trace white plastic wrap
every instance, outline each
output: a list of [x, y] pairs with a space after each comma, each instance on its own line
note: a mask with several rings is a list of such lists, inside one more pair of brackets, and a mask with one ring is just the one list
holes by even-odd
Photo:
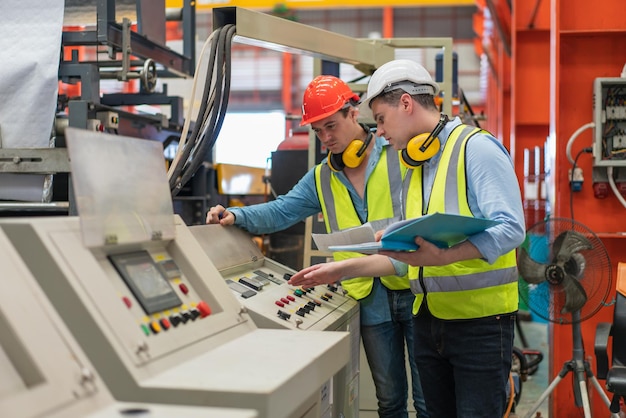
[[[64, 0], [1, 0], [0, 5], [0, 118], [0, 147], [5, 148], [48, 148], [55, 115], [58, 83], [58, 70], [63, 20]], [[14, 174], [0, 174], [0, 199], [10, 200], [43, 201], [44, 175]]]

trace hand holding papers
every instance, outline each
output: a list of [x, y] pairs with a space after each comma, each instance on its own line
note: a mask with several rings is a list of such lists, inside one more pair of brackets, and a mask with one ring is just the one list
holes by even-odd
[[358, 244], [340, 245], [332, 245], [327, 248], [331, 251], [344, 251], [357, 252], [365, 254], [375, 254], [381, 250], [396, 251], [412, 251], [418, 248], [414, 241], [416, 236], [420, 236], [426, 240], [442, 248], [447, 248], [465, 240], [470, 236], [483, 231], [500, 223], [499, 221], [450, 214], [434, 213], [417, 218], [397, 222], [392, 224], [385, 229], [380, 241], [363, 242]]
[[331, 246], [344, 245], [350, 245], [373, 241], [375, 240], [375, 232], [372, 226], [368, 222], [367, 224], [337, 232], [326, 234], [312, 234], [312, 237], [319, 251], [332, 251], [328, 248]]

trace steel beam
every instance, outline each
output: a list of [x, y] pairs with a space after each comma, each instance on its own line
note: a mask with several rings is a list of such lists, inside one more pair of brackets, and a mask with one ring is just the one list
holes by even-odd
[[246, 9], [231, 7], [213, 9], [213, 28], [216, 29], [231, 24], [236, 25], [236, 41], [277, 51], [308, 55], [328, 61], [358, 65], [371, 71], [394, 58], [393, 48], [365, 40], [361, 40], [266, 14]]

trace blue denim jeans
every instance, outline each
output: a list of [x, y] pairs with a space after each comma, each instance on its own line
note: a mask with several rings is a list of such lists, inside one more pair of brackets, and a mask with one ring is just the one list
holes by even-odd
[[424, 304], [414, 321], [415, 339], [420, 342], [415, 347], [416, 360], [420, 373], [426, 404], [430, 415], [434, 417], [491, 418], [503, 416], [506, 408], [508, 378], [511, 366], [515, 313], [470, 320], [441, 320], [433, 317]]
[[414, 357], [414, 338], [412, 309], [414, 296], [409, 289], [401, 291], [387, 291], [389, 305], [391, 312], [391, 321], [369, 326], [361, 325], [361, 334], [368, 363], [371, 370], [377, 397], [379, 418], [403, 418], [408, 417], [407, 406], [408, 392], [407, 373], [405, 365], [405, 344], [409, 357], [409, 363], [411, 368], [412, 394], [418, 418], [428, 417], [426, 410], [421, 384]]

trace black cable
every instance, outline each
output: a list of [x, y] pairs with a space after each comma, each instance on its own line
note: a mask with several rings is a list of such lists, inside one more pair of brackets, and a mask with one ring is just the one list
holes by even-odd
[[218, 30], [217, 39], [217, 49], [215, 57], [215, 63], [213, 69], [214, 73], [210, 80], [215, 80], [215, 84], [211, 93], [209, 103], [211, 104], [206, 108], [206, 113], [199, 124], [199, 136], [193, 147], [189, 151], [189, 155], [184, 163], [181, 176], [176, 188], [180, 188], [185, 184], [184, 177], [188, 177], [187, 174], [196, 158], [198, 148], [203, 142], [207, 140], [207, 133], [211, 127], [215, 123], [216, 115], [216, 100], [218, 103], [217, 107], [219, 108], [219, 103], [222, 99], [223, 71], [223, 44], [225, 40], [225, 33], [223, 27]]
[[[232, 39], [235, 34], [235, 27], [232, 25], [227, 25], [224, 30], [226, 32], [223, 41], [223, 52], [224, 56], [223, 60], [218, 67], [218, 75], [217, 79], [222, 81], [224, 85], [220, 85], [217, 90], [219, 99], [216, 114], [215, 112], [210, 122], [205, 128], [203, 132], [206, 135], [208, 128], [212, 128], [209, 145], [210, 149], [215, 143], [225, 117], [230, 91], [231, 69], [231, 47]], [[199, 152], [199, 154], [204, 156], [204, 152]], [[204, 146], [205, 150], [208, 147]], [[222, 68], [224, 72], [222, 75]]]
[[[230, 91], [231, 66], [230, 59], [232, 39], [235, 34], [235, 25], [227, 25], [214, 31], [211, 47], [209, 65], [207, 71], [207, 79], [199, 112], [193, 131], [190, 137], [190, 142], [186, 144], [181, 158], [170, 179], [170, 186], [173, 197], [177, 194], [197, 170], [204, 161], [205, 154], [214, 144], [224, 119]], [[213, 83], [215, 79], [214, 89], [211, 88]]]
[[181, 187], [191, 178], [203, 162], [207, 153], [215, 144], [225, 117], [230, 91], [231, 67], [231, 47], [232, 39], [235, 34], [235, 25], [226, 25], [222, 29], [219, 35], [218, 46], [223, 54], [223, 60], [221, 55], [218, 56], [217, 70], [215, 95], [217, 99], [213, 107], [210, 120], [204, 127], [200, 140], [198, 141], [191, 158], [188, 162], [188, 166], [184, 168], [180, 183]]
[[[227, 40], [226, 35], [229, 26], [220, 27], [217, 38], [217, 49], [215, 63], [212, 69], [217, 74], [211, 78], [216, 80], [210, 101], [211, 105], [207, 110], [206, 116], [202, 119], [203, 122], [200, 128], [200, 138], [205, 138], [207, 133], [215, 124], [216, 116], [215, 109], [220, 109], [223, 98], [223, 79], [224, 77], [223, 70], [225, 63], [224, 53], [225, 49], [225, 44]], [[215, 104], [217, 99], [217, 107]]]
[[476, 127], [481, 128], [480, 123], [479, 123], [473, 110], [462, 89], [459, 89], [461, 93], [461, 101], [465, 111], [466, 109], [470, 114], [471, 118], [473, 122]]
[[203, 128], [201, 138], [196, 147], [192, 152], [192, 156], [184, 170], [181, 182], [183, 184], [190, 179], [205, 159], [208, 150], [210, 150], [216, 141], [224, 119], [226, 112], [230, 88], [230, 50], [231, 42], [235, 30], [234, 26], [230, 25], [224, 27], [220, 34], [220, 38], [218, 42], [219, 52], [223, 53], [224, 57], [218, 54], [217, 70], [215, 96], [218, 98], [213, 106], [210, 120]]
[[[531, 14], [531, 18], [529, 23], [528, 24], [528, 29], [533, 29], [535, 26], [535, 22], [538, 11], [541, 1], [542, 0], [537, 0], [534, 6]], [[513, 10], [512, 8], [509, 10]]]
[[588, 147], [580, 150], [577, 154], [574, 160], [570, 175], [570, 216], [573, 221], [574, 219], [574, 213], [573, 198], [574, 192], [572, 186], [573, 185], [575, 169], [577, 168], [577, 163], [580, 156], [584, 153], [592, 153], [592, 147]]
[[226, 110], [228, 107], [228, 101], [230, 98], [230, 91], [232, 52], [231, 48], [233, 39], [236, 33], [236, 29], [234, 25], [229, 25], [226, 35], [226, 44], [224, 50], [224, 92], [222, 95], [220, 110], [218, 116], [217, 123], [213, 128], [211, 139], [208, 146], [201, 149], [199, 153], [201, 156], [205, 156], [208, 150], [205, 148], [212, 149], [222, 128], [222, 125], [226, 116]]
[[[216, 37], [214, 34], [221, 29], [216, 29], [212, 35], [209, 56], [209, 62], [207, 68], [206, 81], [204, 87], [203, 94], [199, 111], [191, 133], [188, 137], [186, 142], [182, 151], [181, 157], [175, 167], [170, 178], [170, 188], [173, 192], [179, 183], [180, 174], [198, 138], [201, 125], [203, 124], [197, 122], [204, 120], [210, 91], [211, 89], [211, 82], [217, 46]], [[178, 194], [177, 190], [173, 195]]]

